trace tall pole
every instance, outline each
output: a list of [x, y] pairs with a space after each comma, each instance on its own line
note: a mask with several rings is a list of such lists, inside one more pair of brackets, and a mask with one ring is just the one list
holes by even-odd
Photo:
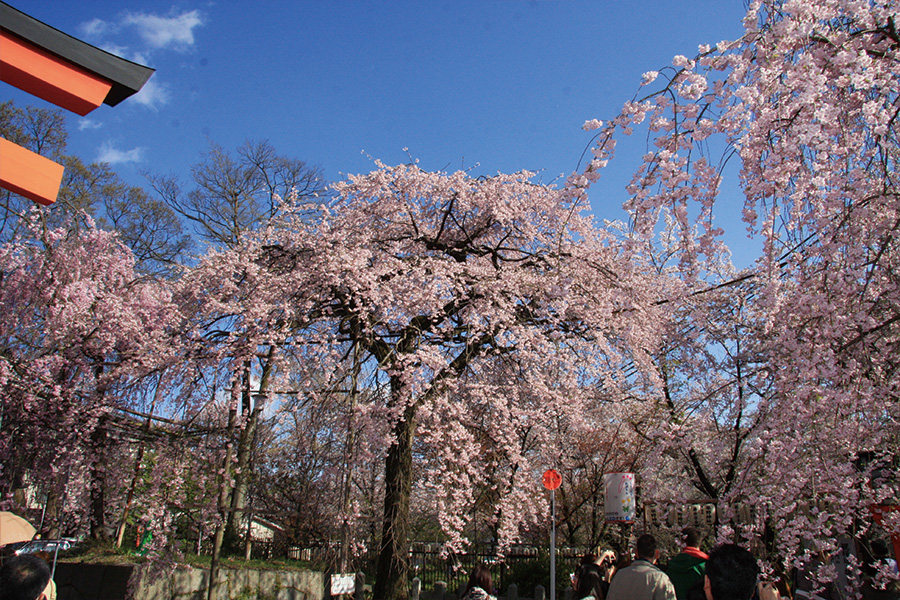
[[556, 550], [555, 511], [555, 488], [551, 492], [551, 526], [550, 549], [550, 600], [555, 600], [556, 586], [555, 578], [556, 580]]
[[556, 547], [555, 543], [556, 539], [555, 516], [555, 491], [561, 484], [562, 479], [559, 473], [553, 469], [548, 469], [544, 474], [542, 478], [544, 487], [551, 492], [551, 526], [550, 549], [550, 600], [555, 600], [556, 590]]
[[351, 374], [351, 381], [348, 412], [347, 417], [347, 430], [345, 442], [344, 471], [343, 475], [344, 479], [342, 487], [341, 532], [341, 544], [339, 564], [339, 573], [343, 575], [347, 572], [350, 553], [350, 539], [349, 516], [352, 506], [351, 500], [353, 469], [353, 457], [355, 448], [354, 415], [357, 404], [359, 374], [361, 369], [359, 354], [359, 343], [353, 345], [353, 362]]

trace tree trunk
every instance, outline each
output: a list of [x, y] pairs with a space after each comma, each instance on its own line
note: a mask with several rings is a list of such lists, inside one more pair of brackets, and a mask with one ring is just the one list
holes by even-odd
[[60, 498], [58, 490], [58, 486], [52, 486], [46, 493], [45, 501], [42, 518], [39, 528], [39, 532], [43, 538], [50, 539], [55, 539], [61, 537], [60, 516]]
[[101, 417], [96, 428], [91, 435], [91, 443], [93, 455], [90, 471], [90, 538], [96, 540], [104, 540], [108, 538], [105, 525], [106, 452], [107, 440], [105, 417]]
[[251, 364], [247, 362], [243, 370], [242, 401], [243, 427], [240, 433], [236, 457], [235, 483], [231, 501], [231, 511], [228, 516], [228, 539], [238, 540], [244, 532], [250, 532], [248, 524], [242, 523], [247, 505], [248, 492], [252, 477], [252, 457], [256, 444], [256, 433], [263, 402], [262, 396], [266, 393], [273, 366], [272, 358], [275, 351], [275, 346], [271, 346], [263, 363], [257, 390], [251, 390]]
[[250, 462], [255, 440], [260, 411], [260, 407], [256, 406], [251, 410], [245, 426], [240, 435], [237, 453], [237, 461], [235, 477], [235, 488], [233, 492], [228, 522], [230, 539], [238, 539], [246, 526], [243, 522], [247, 505], [247, 499], [251, 476], [251, 467]]
[[373, 593], [374, 600], [407, 600], [409, 563], [408, 550], [409, 516], [409, 506], [412, 472], [412, 447], [415, 434], [415, 405], [408, 407], [399, 421], [392, 430], [393, 442], [388, 452], [385, 471], [385, 494], [383, 528]]
[[228, 498], [231, 491], [230, 483], [231, 473], [231, 464], [233, 456], [233, 444], [238, 398], [240, 391], [240, 381], [236, 380], [232, 390], [228, 416], [226, 447], [222, 474], [219, 480], [220, 487], [217, 505], [220, 515], [220, 519], [215, 531], [210, 568], [207, 600], [214, 600], [216, 591], [218, 565], [220, 558], [224, 539], [226, 520], [225, 514], [228, 504]]
[[[127, 494], [125, 503], [117, 530], [115, 548], [121, 548], [127, 523], [136, 489], [139, 481], [141, 468], [145, 451], [145, 439], [141, 438], [138, 443], [139, 445], [131, 481]], [[143, 433], [146, 438], [152, 426], [152, 420], [156, 405], [161, 395], [163, 387], [162, 377], [158, 382], [150, 408], [143, 429]]]
[[350, 516], [352, 504], [351, 499], [353, 476], [353, 457], [355, 449], [354, 414], [357, 406], [358, 382], [361, 365], [359, 358], [359, 346], [354, 344], [353, 359], [349, 398], [349, 405], [347, 411], [347, 426], [344, 453], [344, 463], [342, 489], [341, 522], [341, 545], [339, 563], [339, 572], [343, 574], [347, 572], [350, 554]]
[[238, 430], [238, 438], [234, 457], [236, 462], [233, 477], [234, 484], [231, 490], [227, 506], [228, 510], [225, 525], [225, 535], [231, 542], [239, 538], [240, 520], [242, 516], [244, 495], [241, 489], [244, 485], [245, 477], [242, 468], [248, 461], [246, 457], [247, 439], [246, 435], [251, 416], [251, 393], [250, 388], [251, 364], [248, 359], [244, 364], [240, 373], [238, 386], [241, 411], [241, 421]]
[[[92, 453], [90, 471], [90, 538], [96, 540], [107, 540], [107, 534], [105, 524], [106, 458], [107, 460], [107, 446], [106, 415], [101, 415], [98, 419], [96, 428], [91, 432], [91, 449]], [[94, 375], [97, 381], [97, 406], [104, 406], [106, 390], [101, 381], [103, 367], [100, 362], [94, 369]]]

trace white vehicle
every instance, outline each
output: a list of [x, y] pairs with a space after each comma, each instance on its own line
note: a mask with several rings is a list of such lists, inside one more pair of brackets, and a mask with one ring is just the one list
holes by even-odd
[[69, 549], [75, 544], [75, 540], [71, 538], [62, 538], [60, 539], [51, 539], [47, 540], [39, 539], [28, 542], [15, 551], [15, 555], [32, 554], [38, 555], [44, 558], [55, 555], [57, 550], [61, 552]]

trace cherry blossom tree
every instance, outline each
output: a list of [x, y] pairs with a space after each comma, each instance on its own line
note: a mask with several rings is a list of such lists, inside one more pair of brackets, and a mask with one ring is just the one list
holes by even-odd
[[[492, 519], [502, 544], [515, 539], [518, 526], [544, 513], [535, 500], [539, 473], [558, 458], [562, 441], [552, 434], [556, 421], [571, 420], [574, 428], [587, 426], [581, 415], [599, 396], [614, 397], [641, 375], [622, 371], [623, 365], [647, 366], [661, 317], [653, 302], [667, 289], [653, 272], [625, 254], [615, 238], [601, 234], [582, 213], [584, 206], [549, 188], [531, 183], [527, 173], [473, 179], [464, 173], [427, 173], [413, 165], [390, 167], [379, 164], [378, 171], [335, 185], [339, 199], [314, 221], [300, 207], [290, 208], [259, 236], [247, 236], [237, 248], [210, 253], [191, 277], [195, 288], [217, 306], [216, 314], [240, 321], [236, 343], [242, 339], [251, 353], [260, 340], [303, 352], [313, 365], [328, 372], [357, 351], [368, 386], [387, 390], [358, 405], [358, 417], [382, 424], [369, 430], [383, 433], [369, 446], [385, 452], [384, 511], [375, 593], [378, 598], [406, 598], [407, 544], [414, 447], [420, 443], [441, 455], [424, 478], [440, 506], [441, 524], [452, 545], [465, 544], [464, 530], [472, 493], [484, 479], [495, 482], [496, 506]], [[252, 307], [241, 304], [252, 295]]]
[[[755, 280], [754, 289], [740, 300], [752, 309], [755, 330], [746, 347], [756, 352], [752, 402], [744, 398], [743, 423], [732, 421], [745, 441], [733, 480], [720, 500], [720, 513], [729, 520], [736, 502], [752, 503], [759, 512], [752, 526], [730, 525], [751, 538], [768, 540], [772, 556], [786, 563], [836, 551], [841, 536], [864, 535], [872, 522], [869, 506], [895, 500], [898, 481], [874, 475], [873, 466], [897, 459], [897, 225], [897, 115], [900, 110], [897, 11], [895, 2], [756, 0], [749, 5], [742, 39], [701, 47], [696, 57], [676, 56], [671, 67], [644, 75], [646, 95], [626, 104], [623, 113], [606, 125], [594, 120], [585, 126], [599, 131], [590, 164], [569, 179], [570, 193], [583, 196], [611, 156], [617, 137], [639, 127], [649, 131], [650, 148], [629, 189], [630, 233], [636, 246], [649, 245], [666, 217], [671, 241], [676, 242], [670, 266], [693, 292], [729, 282], [709, 276], [722, 251], [721, 229], [713, 218], [728, 165], [737, 162], [747, 233], [761, 239], [763, 251], [749, 275]], [[733, 417], [741, 401], [734, 383], [728, 405]], [[708, 452], [718, 455], [716, 435], [709, 435]]]
[[[138, 380], [172, 360], [172, 318], [189, 322], [178, 345], [188, 371], [214, 391], [207, 411], [219, 434], [208, 440], [222, 471], [215, 510], [236, 516], [245, 510], [251, 440], [261, 412], [255, 396], [267, 395], [287, 437], [291, 417], [321, 416], [331, 449], [309, 468], [345, 469], [317, 480], [343, 496], [329, 507], [349, 523], [355, 470], [384, 459], [383, 477], [366, 490], [384, 489], [375, 597], [405, 599], [412, 485], [454, 550], [467, 545], [476, 517], [502, 545], [543, 515], [538, 474], [559, 465], [573, 482], [594, 466], [577, 460], [586, 450], [603, 460], [611, 440], [626, 440], [631, 451], [610, 462], [640, 472], [646, 498], [665, 502], [709, 499], [718, 503], [719, 537], [752, 542], [771, 567], [803, 566], [838, 549], [842, 537], [864, 537], [874, 528], [870, 506], [896, 502], [900, 484], [888, 469], [900, 451], [897, 360], [900, 311], [897, 166], [900, 81], [895, 2], [851, 0], [753, 0], [741, 39], [705, 47], [644, 78], [642, 92], [608, 123], [585, 123], [597, 135], [591, 160], [558, 190], [532, 183], [530, 173], [474, 178], [464, 173], [427, 173], [415, 165], [385, 166], [335, 185], [335, 201], [305, 206], [297, 195], [278, 202], [284, 183], [307, 172], [308, 190], [319, 190], [319, 175], [293, 162], [277, 177], [238, 191], [221, 217], [203, 222], [219, 180], [189, 197], [158, 179], [158, 192], [206, 231], [213, 248], [178, 281], [176, 293], [134, 277], [132, 256], [113, 236], [89, 227], [67, 231], [47, 228], [0, 248], [0, 375], [4, 388], [0, 473], [4, 493], [19, 484], [27, 471], [57, 478], [62, 463], [99, 482], [105, 416], [134, 398]], [[585, 215], [590, 191], [620, 140], [637, 129], [648, 134], [649, 148], [628, 189], [628, 223], [599, 226]], [[732, 270], [718, 215], [727, 178], [734, 176], [743, 195], [743, 226], [763, 250], [751, 269]], [[269, 172], [270, 148], [248, 145], [237, 162], [215, 148], [198, 174]], [[572, 486], [572, 511], [597, 495], [588, 480]], [[285, 458], [273, 449], [269, 481], [282, 484]], [[159, 462], [174, 471], [185, 465], [174, 446]], [[284, 493], [266, 500], [271, 507], [309, 499]], [[184, 481], [184, 486], [210, 490], [212, 480]], [[302, 447], [301, 440], [280, 437], [281, 448]], [[275, 402], [279, 390], [291, 392], [292, 401]], [[899, 533], [896, 520], [886, 520], [887, 533]], [[340, 441], [336, 427], [353, 434]]]
[[[0, 247], [0, 328], [3, 395], [0, 456], [3, 496], [32, 482], [58, 498], [59, 486], [69, 486], [68, 504], [85, 498], [91, 505], [90, 524], [92, 535], [103, 536], [105, 530], [107, 477], [106, 468], [114, 465], [108, 433], [114, 425], [115, 410], [141, 401], [142, 394], [136, 385], [142, 378], [160, 368], [172, 354], [173, 346], [168, 325], [178, 318], [165, 285], [135, 276], [133, 254], [111, 233], [92, 228], [87, 220], [88, 229], [44, 229], [35, 218], [26, 233]], [[82, 525], [84, 513], [73, 511]]]

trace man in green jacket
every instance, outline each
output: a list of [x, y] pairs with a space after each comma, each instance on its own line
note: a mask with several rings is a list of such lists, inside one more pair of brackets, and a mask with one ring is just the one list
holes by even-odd
[[682, 531], [684, 547], [682, 551], [671, 559], [666, 572], [671, 580], [678, 600], [687, 600], [689, 589], [702, 580], [705, 572], [705, 565], [709, 556], [698, 548], [703, 536], [699, 529], [692, 527], [687, 527]]

